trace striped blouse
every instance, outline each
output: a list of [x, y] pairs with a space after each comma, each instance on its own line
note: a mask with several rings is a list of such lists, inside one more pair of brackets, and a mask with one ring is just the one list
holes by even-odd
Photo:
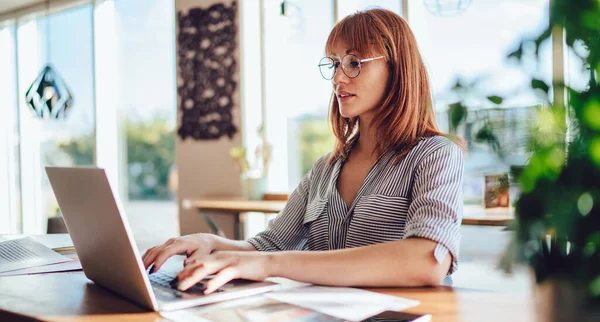
[[364, 246], [415, 237], [427, 238], [438, 243], [433, 255], [440, 264], [450, 252], [453, 263], [443, 284], [451, 284], [450, 275], [457, 269], [462, 215], [463, 153], [458, 146], [445, 137], [437, 136], [422, 139], [399, 164], [393, 165], [394, 151], [380, 157], [371, 168], [350, 207], [342, 200], [335, 185], [343, 163], [341, 157], [329, 164], [329, 153], [317, 160], [290, 197], [285, 207], [263, 232], [246, 240], [260, 251], [274, 251], [297, 250], [322, 251]]

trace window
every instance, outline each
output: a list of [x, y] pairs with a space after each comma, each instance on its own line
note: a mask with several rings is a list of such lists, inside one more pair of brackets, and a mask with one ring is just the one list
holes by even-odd
[[[493, 75], [494, 77], [486, 80], [476, 88], [483, 95], [510, 95], [513, 99], [504, 101], [499, 107], [487, 101], [476, 102], [472, 105], [477, 111], [470, 112], [464, 132], [459, 133], [467, 139], [469, 144], [469, 153], [465, 161], [465, 179], [464, 194], [466, 203], [482, 204], [483, 175], [508, 171], [510, 165], [523, 165], [528, 157], [524, 141], [527, 135], [527, 123], [533, 114], [533, 110], [545, 102], [530, 91], [524, 90], [530, 87], [523, 70], [505, 57], [516, 49], [521, 39], [538, 35], [548, 27], [549, 0], [521, 1], [517, 0], [503, 1], [474, 1], [462, 12], [449, 16], [441, 16], [431, 13], [421, 0], [409, 0], [409, 22], [417, 38], [419, 47], [428, 67], [438, 121], [443, 131], [448, 131], [448, 118], [446, 114], [449, 105], [457, 98], [449, 92], [458, 78], [468, 82], [484, 75]], [[509, 152], [502, 158], [492, 151], [489, 145], [476, 142], [473, 136], [486, 123], [491, 124], [499, 136], [500, 144], [511, 147], [504, 149]], [[547, 42], [543, 46], [541, 54], [543, 58], [541, 66], [525, 65], [523, 69], [550, 83], [552, 74], [551, 43]]]
[[401, 4], [402, 6], [402, 0], [361, 0], [345, 0], [343, 1], [338, 1], [338, 13], [337, 17], [341, 20], [346, 16], [360, 10], [368, 9], [376, 7], [387, 9], [392, 11], [402, 16]]
[[327, 121], [328, 106], [332, 89], [331, 84], [320, 76], [317, 66], [319, 60], [324, 54], [324, 48], [327, 37], [333, 25], [333, 11], [332, 2], [319, 0], [301, 1], [287, 1], [286, 15], [281, 15], [281, 1], [268, 0], [264, 2], [264, 37], [265, 55], [264, 62], [266, 105], [266, 138], [273, 146], [273, 158], [269, 171], [267, 187], [269, 191], [287, 192], [293, 190], [307, 171], [318, 157], [330, 151], [333, 147], [333, 136], [330, 132]]
[[[55, 215], [56, 203], [43, 169], [46, 165], [103, 165], [101, 161], [118, 159], [122, 198], [129, 214], [143, 201], [155, 207], [158, 200], [176, 214], [173, 189], [177, 183], [174, 156], [176, 105], [174, 0], [109, 0], [80, 6], [45, 17], [32, 15], [18, 17], [15, 23], [3, 21], [0, 30], [0, 102], [7, 107], [0, 124], [0, 211], [10, 214], [0, 217], [1, 232], [43, 233], [47, 216]], [[372, 7], [386, 8], [406, 16], [415, 34], [430, 73], [438, 120], [444, 131], [448, 130], [446, 112], [449, 104], [457, 98], [448, 93], [458, 77], [467, 81], [483, 74], [496, 75], [477, 88], [484, 94], [504, 95], [516, 88], [528, 88], [521, 69], [505, 59], [523, 37], [539, 34], [548, 24], [548, 0], [488, 2], [475, 0], [460, 14], [441, 17], [430, 12], [422, 0], [296, 0], [286, 1], [285, 15], [281, 14], [281, 0], [243, 1], [240, 35], [243, 49], [241, 83], [244, 103], [244, 142], [256, 145], [256, 127], [263, 122], [267, 139], [274, 147], [268, 179], [268, 191], [290, 193], [317, 158], [333, 149], [333, 138], [327, 120], [332, 84], [321, 78], [316, 66], [324, 51], [325, 42], [334, 22], [355, 11]], [[66, 81], [74, 96], [74, 106], [65, 120], [40, 120], [33, 117], [22, 96], [48, 59]], [[510, 141], [513, 133], [523, 133], [523, 119], [530, 117], [529, 110], [543, 103], [531, 92], [524, 91], [513, 99], [498, 106], [483, 101], [471, 115], [462, 133], [469, 139], [482, 120], [493, 121], [504, 133], [503, 141]], [[504, 171], [510, 165], [523, 163], [527, 155], [520, 147], [501, 163], [489, 146], [471, 140], [465, 170], [465, 197], [467, 203], [480, 203], [484, 173]], [[577, 58], [571, 50], [565, 56], [565, 71], [572, 86], [581, 90], [590, 72], [580, 70]], [[551, 48], [549, 43], [541, 50], [545, 59], [540, 66], [524, 66], [543, 80], [550, 81], [552, 74]], [[111, 132], [116, 117], [119, 121], [110, 141], [119, 143], [102, 147], [103, 133]], [[257, 112], [264, 107], [264, 119]], [[153, 212], [145, 207], [140, 213]]]
[[0, 234], [18, 233], [20, 230], [20, 206], [18, 165], [17, 122], [16, 59], [16, 44], [15, 40], [16, 36], [16, 30], [14, 25], [7, 25], [0, 28], [0, 72], [0, 101], [3, 107], [3, 116], [0, 120], [0, 211], [3, 215], [0, 218]]
[[[538, 66], [528, 65], [519, 67], [505, 57], [517, 47], [521, 39], [536, 35], [548, 26], [549, 0], [490, 2], [475, 1], [462, 12], [440, 15], [421, 0], [407, 0], [406, 13], [429, 71], [438, 121], [443, 131], [448, 131], [447, 107], [457, 99], [450, 91], [458, 78], [468, 83], [483, 75], [494, 75], [480, 84], [478, 88], [482, 96], [491, 95], [510, 96], [511, 100], [506, 100], [497, 106], [485, 101], [475, 104], [465, 126], [459, 134], [467, 138], [470, 147], [465, 166], [465, 199], [466, 203], [481, 204], [484, 174], [504, 173], [513, 165], [523, 165], [528, 157], [524, 142], [528, 134], [528, 126], [536, 108], [544, 104], [544, 100], [531, 91], [523, 90], [529, 87], [525, 73], [531, 73], [540, 79], [550, 82], [552, 73], [551, 42], [542, 45], [542, 64]], [[267, 138], [274, 146], [274, 155], [269, 174], [268, 190], [273, 191], [291, 191], [318, 157], [331, 150], [333, 138], [326, 122], [331, 84], [319, 84], [318, 75], [312, 74], [312, 65], [306, 63], [308, 57], [322, 55], [324, 43], [333, 23], [331, 19], [333, 3], [337, 4], [338, 20], [358, 10], [380, 7], [402, 14], [403, 1], [333, 1], [329, 2], [289, 1], [286, 16], [280, 14], [280, 1], [265, 1], [264, 12], [265, 61], [264, 71], [266, 75], [266, 120]], [[508, 153], [500, 157], [488, 144], [476, 141], [474, 137], [484, 124], [491, 124]], [[298, 61], [299, 67], [288, 68], [293, 61]]]
[[174, 199], [177, 185], [175, 163], [176, 84], [175, 77], [175, 9], [173, 0], [148, 1], [144, 0], [129, 0], [127, 1], [114, 1], [114, 11], [116, 63], [118, 88], [116, 101], [119, 124], [119, 161], [122, 195], [127, 215], [146, 214], [155, 212], [157, 207], [161, 207], [160, 212], [169, 212], [175, 216], [177, 209]]
[[[287, 192], [292, 191], [317, 159], [333, 149], [334, 138], [328, 123], [328, 111], [332, 86], [330, 81], [323, 80], [316, 67], [319, 60], [324, 54], [324, 48], [327, 37], [334, 24], [333, 1], [286, 1], [286, 15], [281, 14], [281, 1], [264, 0], [264, 36], [265, 56], [264, 61], [266, 108], [265, 118], [267, 140], [274, 146], [273, 157], [268, 176], [268, 191]], [[393, 0], [366, 1], [361, 0], [338, 1], [338, 19], [357, 10], [373, 7], [380, 7], [401, 13], [401, 1]]]
[[[0, 123], [0, 211], [6, 214], [0, 217], [1, 232], [36, 234], [45, 233], [47, 217], [57, 214], [58, 207], [44, 170], [44, 166], [90, 166], [97, 165], [106, 169], [110, 179], [123, 184], [119, 190], [124, 191], [126, 208], [134, 207], [127, 200], [168, 200], [168, 206], [157, 211], [175, 216], [177, 209], [172, 200], [177, 181], [174, 165], [175, 121], [176, 110], [174, 0], [146, 1], [136, 0], [108, 1], [96, 3], [78, 4], [67, 3], [52, 6], [53, 14], [46, 16], [46, 11], [26, 13], [15, 17], [15, 25], [6, 19], [0, 26], [0, 100], [6, 108]], [[50, 63], [65, 81], [73, 96], [73, 104], [65, 119], [38, 119], [25, 102], [24, 94], [46, 63]], [[153, 203], [152, 210], [165, 205]], [[147, 207], [136, 213], [149, 213]], [[123, 161], [119, 169], [117, 158]], [[120, 121], [114, 126], [118, 116]]]
[[[18, 32], [19, 110], [20, 127], [21, 161], [23, 228], [23, 233], [40, 233], [45, 231], [46, 218], [57, 214], [58, 206], [44, 170], [44, 166], [94, 165], [95, 124], [93, 68], [92, 23], [92, 5], [86, 5], [48, 16], [19, 21]], [[25, 103], [24, 94], [46, 63], [50, 63], [65, 81], [73, 96], [73, 104], [65, 119], [38, 119]]]

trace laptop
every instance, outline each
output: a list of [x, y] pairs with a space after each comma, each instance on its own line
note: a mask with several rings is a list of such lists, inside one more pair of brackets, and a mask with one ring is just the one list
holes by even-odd
[[118, 198], [114, 194], [104, 169], [71, 167], [72, 168], [46, 167], [46, 171], [63, 216], [66, 225], [86, 277], [97, 284], [114, 292], [144, 307], [154, 311], [168, 311], [213, 303], [272, 291], [281, 288], [280, 284], [267, 281], [260, 282], [245, 280], [233, 280], [214, 293], [207, 295], [202, 294], [202, 286], [206, 279], [183, 293], [170, 285], [170, 281], [177, 275], [173, 272], [168, 272], [162, 269], [150, 276], [144, 267], [138, 250], [134, 242], [130, 228]]

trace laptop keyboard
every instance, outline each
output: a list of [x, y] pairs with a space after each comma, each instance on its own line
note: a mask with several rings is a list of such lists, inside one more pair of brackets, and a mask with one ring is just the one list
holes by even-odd
[[[202, 295], [204, 294], [205, 284], [209, 279], [209, 277], [197, 283], [185, 291], [179, 291], [177, 288], [177, 284], [171, 282], [176, 278], [176, 274], [162, 271], [159, 271], [149, 275], [149, 279], [152, 286], [159, 287], [165, 289], [175, 290], [175, 291], [189, 294]], [[222, 292], [223, 290], [221, 288], [214, 292]]]

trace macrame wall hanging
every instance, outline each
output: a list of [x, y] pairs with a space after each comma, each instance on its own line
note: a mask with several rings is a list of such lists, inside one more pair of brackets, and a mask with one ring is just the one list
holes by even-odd
[[237, 85], [236, 74], [237, 64], [236, 60], [237, 32], [236, 18], [237, 14], [237, 4], [234, 0], [229, 7], [222, 3], [213, 5], [208, 8], [193, 8], [186, 12], [178, 11], [178, 70], [180, 78], [178, 84], [179, 108], [181, 119], [178, 135], [183, 139], [190, 137], [196, 140], [215, 140], [227, 135], [230, 139], [238, 131], [233, 122], [232, 110], [234, 106], [234, 95]]

